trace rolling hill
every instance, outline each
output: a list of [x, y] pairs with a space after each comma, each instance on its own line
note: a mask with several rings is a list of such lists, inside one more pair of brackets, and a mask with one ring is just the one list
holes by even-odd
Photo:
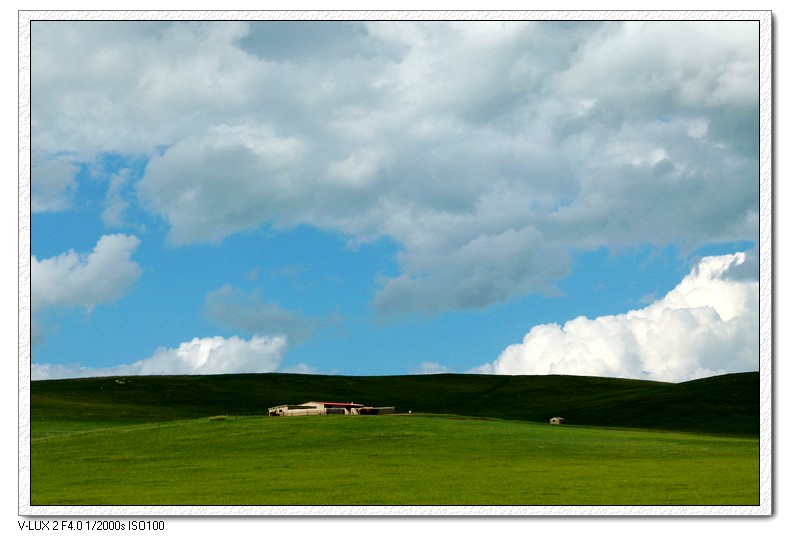
[[33, 433], [52, 422], [122, 424], [165, 421], [220, 415], [266, 415], [267, 407], [315, 400], [352, 401], [375, 406], [395, 406], [397, 412], [433, 413], [543, 422], [554, 416], [564, 417], [567, 424], [696, 432], [727, 435], [755, 436], [759, 435], [759, 373], [749, 372], [719, 376], [675, 384], [625, 379], [567, 376], [506, 376], [453, 374], [363, 377], [286, 374], [278, 373], [198, 376], [137, 376], [35, 381], [30, 385], [31, 423]]

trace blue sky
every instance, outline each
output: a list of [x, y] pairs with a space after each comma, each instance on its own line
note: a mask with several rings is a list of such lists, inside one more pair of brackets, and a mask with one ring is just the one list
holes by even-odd
[[274, 371], [364, 375], [446, 372], [504, 374], [584, 374], [675, 381], [759, 368], [757, 259], [759, 196], [759, 28], [756, 21], [655, 22], [98, 22], [34, 21], [31, 33], [31, 361], [33, 378], [126, 374], [191, 374]]

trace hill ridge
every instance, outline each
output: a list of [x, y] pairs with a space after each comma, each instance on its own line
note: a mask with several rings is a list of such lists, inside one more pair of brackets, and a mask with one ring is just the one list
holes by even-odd
[[189, 376], [127, 376], [31, 381], [31, 426], [48, 421], [128, 423], [162, 421], [217, 415], [266, 415], [267, 407], [316, 400], [356, 401], [375, 406], [395, 406], [397, 412], [439, 413], [543, 422], [554, 416], [563, 416], [568, 424], [675, 430], [718, 434], [755, 436], [759, 434], [759, 372], [744, 372], [675, 383], [600, 377], [558, 375], [536, 376], [510, 376], [455, 374], [376, 376], [338, 376], [277, 373]]

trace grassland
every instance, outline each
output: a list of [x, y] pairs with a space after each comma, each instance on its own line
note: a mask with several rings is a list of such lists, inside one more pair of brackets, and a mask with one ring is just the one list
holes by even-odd
[[253, 416], [265, 414], [268, 407], [312, 400], [354, 401], [374, 406], [395, 406], [396, 411], [490, 417], [543, 423], [553, 416], [563, 416], [569, 424], [683, 431], [757, 437], [759, 433], [759, 375], [755, 372], [720, 376], [676, 384], [611, 378], [559, 376], [429, 375], [360, 377], [283, 374], [218, 375], [210, 376], [150, 376], [39, 381], [31, 383], [31, 423], [33, 434], [48, 433], [54, 427], [78, 429], [86, 424], [107, 426], [155, 422], [220, 415]]
[[[759, 501], [759, 446], [756, 432], [759, 409], [756, 374], [734, 375], [678, 385], [595, 378], [539, 377], [430, 376], [383, 378], [323, 377], [274, 374], [216, 377], [102, 378], [33, 383], [31, 387], [31, 505], [756, 505]], [[354, 400], [374, 405], [396, 405], [398, 411], [414, 410], [413, 414], [370, 417], [326, 416], [276, 419], [262, 416], [268, 406], [312, 399]], [[544, 424], [554, 414], [569, 419], [566, 427]], [[602, 414], [619, 410], [620, 420]]]

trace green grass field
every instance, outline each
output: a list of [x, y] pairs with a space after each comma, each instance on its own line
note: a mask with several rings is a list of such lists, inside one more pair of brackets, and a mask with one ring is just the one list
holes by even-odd
[[[756, 433], [759, 408], [756, 372], [676, 385], [600, 378], [444, 376], [361, 378], [272, 375], [106, 378], [36, 382], [31, 385], [31, 505], [335, 505], [759, 505], [759, 439]], [[267, 406], [315, 399], [352, 400], [416, 410], [412, 415], [271, 418], [264, 416]], [[545, 423], [554, 414], [565, 417], [570, 424], [556, 427]]]
[[754, 439], [567, 426], [450, 416], [397, 415], [372, 417], [323, 416], [286, 418], [248, 417], [207, 418], [83, 431], [35, 439], [32, 445], [32, 505], [587, 505], [758, 505], [758, 442]]

